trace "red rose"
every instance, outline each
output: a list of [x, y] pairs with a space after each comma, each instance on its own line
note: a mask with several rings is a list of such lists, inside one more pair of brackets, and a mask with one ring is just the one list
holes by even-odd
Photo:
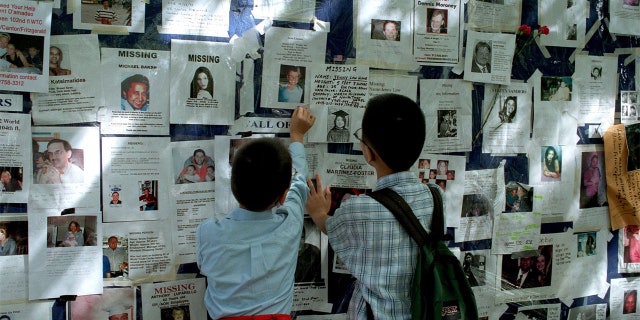
[[538, 30], [538, 32], [542, 34], [547, 35], [549, 34], [549, 28], [546, 26], [541, 26]]
[[524, 24], [520, 26], [518, 30], [518, 33], [523, 34], [527, 36], [530, 35], [531, 31], [531, 27], [525, 24]]

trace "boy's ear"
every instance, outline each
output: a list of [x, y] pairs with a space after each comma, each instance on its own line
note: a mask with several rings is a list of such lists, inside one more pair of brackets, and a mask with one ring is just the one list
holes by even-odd
[[287, 194], [289, 190], [289, 188], [287, 188], [284, 192], [279, 198], [277, 201], [276, 205], [283, 205], [284, 202], [286, 198]]
[[368, 162], [366, 163], [370, 163], [376, 159], [376, 153], [369, 147], [365, 145], [364, 145], [362, 149], [365, 159]]

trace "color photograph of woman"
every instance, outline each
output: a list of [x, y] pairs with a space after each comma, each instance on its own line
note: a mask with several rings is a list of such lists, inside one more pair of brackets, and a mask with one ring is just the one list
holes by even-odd
[[214, 81], [211, 73], [209, 69], [202, 66], [197, 68], [194, 74], [193, 78], [191, 82], [191, 91], [190, 98], [203, 99], [213, 99], [214, 87]]

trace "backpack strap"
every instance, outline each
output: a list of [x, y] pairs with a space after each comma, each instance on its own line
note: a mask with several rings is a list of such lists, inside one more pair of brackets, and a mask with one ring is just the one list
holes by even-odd
[[435, 186], [428, 185], [433, 197], [434, 205], [434, 209], [431, 222], [431, 234], [427, 233], [413, 213], [413, 211], [402, 197], [390, 188], [384, 188], [368, 194], [373, 198], [385, 206], [389, 211], [393, 213], [396, 218], [406, 231], [414, 240], [421, 247], [432, 241], [437, 241], [443, 239], [444, 221], [441, 195]]

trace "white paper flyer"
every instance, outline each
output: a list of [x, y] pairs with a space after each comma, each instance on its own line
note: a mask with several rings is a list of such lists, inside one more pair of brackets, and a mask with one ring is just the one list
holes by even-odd
[[105, 108], [101, 110], [98, 119], [101, 123], [101, 134], [164, 135], [169, 134], [169, 81], [165, 80], [170, 78], [169, 67], [169, 51], [135, 49], [102, 48], [102, 62], [101, 69], [104, 75], [103, 85]]
[[143, 317], [154, 319], [207, 319], [207, 311], [204, 304], [204, 299], [206, 288], [205, 278], [193, 278], [195, 279], [180, 280], [164, 282], [144, 284], [141, 286], [142, 308]]
[[[102, 75], [96, 72], [96, 66], [100, 66], [100, 56], [98, 35], [66, 35], [52, 36], [50, 42], [50, 77], [48, 93], [32, 93], [32, 114], [34, 123], [38, 125], [48, 125], [74, 123], [95, 122], [98, 108], [103, 105]], [[57, 62], [59, 71], [54, 66]], [[69, 69], [64, 69], [65, 65]]]
[[160, 33], [173, 34], [182, 34], [221, 37], [228, 38], [229, 22], [230, 1], [217, 1], [199, 0], [195, 1], [189, 0], [162, 0], [162, 26], [158, 28]]
[[0, 138], [3, 142], [0, 146], [0, 203], [26, 203], [28, 200], [29, 191], [32, 185], [34, 163], [29, 149], [31, 132], [31, 121], [28, 114], [10, 113], [0, 113]]

